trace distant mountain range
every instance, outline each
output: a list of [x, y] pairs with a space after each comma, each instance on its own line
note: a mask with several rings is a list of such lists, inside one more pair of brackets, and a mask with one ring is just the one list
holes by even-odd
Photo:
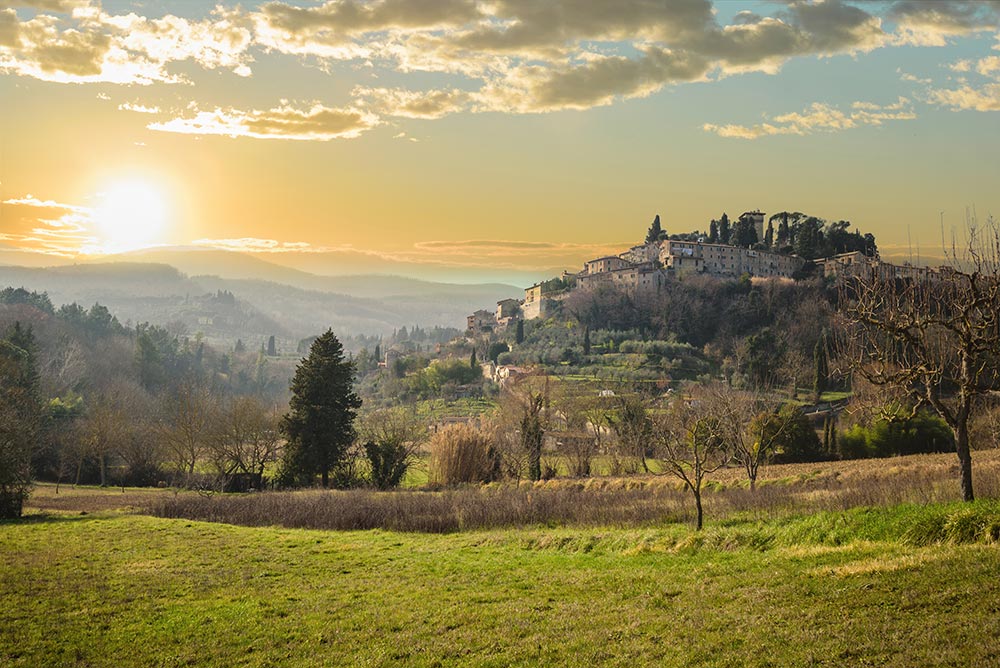
[[[120, 256], [123, 261], [40, 267], [0, 266], [0, 287], [12, 286], [47, 292], [55, 305], [76, 302], [87, 307], [99, 301], [124, 321], [182, 325], [190, 332], [202, 331], [210, 340], [233, 341], [238, 337], [249, 343], [274, 334], [290, 343], [332, 327], [339, 335], [387, 334], [402, 326], [440, 326], [464, 328], [466, 315], [477, 309], [493, 307], [498, 300], [523, 294], [517, 286], [498, 283], [465, 285], [383, 275], [321, 276], [267, 262], [251, 255], [221, 250], [158, 249]], [[235, 299], [215, 299], [217, 293], [231, 293]]]

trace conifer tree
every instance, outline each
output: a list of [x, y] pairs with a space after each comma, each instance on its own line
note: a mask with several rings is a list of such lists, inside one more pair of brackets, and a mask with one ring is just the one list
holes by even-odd
[[723, 244], [730, 244], [731, 231], [730, 222], [727, 214], [723, 213], [719, 221], [719, 242]]
[[660, 217], [657, 213], [646, 235], [645, 243], [647, 244], [655, 242], [661, 239], [664, 235], [661, 225]]
[[329, 486], [329, 474], [345, 461], [348, 448], [355, 438], [354, 420], [361, 402], [353, 390], [354, 364], [345, 358], [342, 345], [332, 331], [328, 331], [313, 342], [308, 355], [298, 366], [291, 384], [290, 412], [283, 417], [282, 430], [287, 439], [282, 475], [285, 482], [290, 484], [310, 482], [316, 474], [320, 475], [324, 487]]
[[813, 390], [815, 401], [819, 401], [822, 394], [828, 389], [829, 370], [827, 350], [826, 335], [825, 330], [817, 341], [814, 351], [814, 361], [815, 365], [814, 382]]
[[34, 336], [30, 327], [22, 327], [18, 321], [6, 337], [0, 340], [0, 520], [20, 517], [23, 504], [28, 495], [31, 485], [31, 458], [41, 420], [41, 403], [39, 397], [39, 382], [34, 353]]
[[515, 338], [515, 343], [519, 344], [523, 343], [524, 339], [524, 320], [518, 320], [516, 329]]

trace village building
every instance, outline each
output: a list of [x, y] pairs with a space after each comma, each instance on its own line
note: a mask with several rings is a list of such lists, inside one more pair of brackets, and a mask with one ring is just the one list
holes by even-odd
[[542, 317], [546, 317], [551, 314], [555, 306], [555, 302], [550, 296], [556, 291], [551, 285], [551, 281], [543, 281], [530, 287], [525, 290], [525, 298], [521, 305], [522, 311], [522, 315], [524, 319], [532, 319]]
[[661, 243], [660, 254], [660, 261], [663, 267], [674, 270], [675, 275], [685, 275], [691, 273], [703, 273], [723, 277], [737, 277], [747, 274], [753, 277], [767, 277], [790, 278], [804, 266], [805, 261], [797, 256], [738, 247], [722, 244], [713, 244], [696, 241], [680, 241], [666, 240]]
[[495, 319], [497, 327], [502, 330], [506, 329], [509, 325], [522, 318], [521, 300], [511, 298], [501, 300], [497, 302], [497, 309], [495, 313]]
[[467, 330], [473, 333], [478, 333], [488, 331], [492, 331], [496, 322], [495, 313], [482, 309], [475, 312], [467, 317]]

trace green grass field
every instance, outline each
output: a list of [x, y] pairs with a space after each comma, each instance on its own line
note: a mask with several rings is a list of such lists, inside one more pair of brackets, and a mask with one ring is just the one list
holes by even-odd
[[1000, 654], [1000, 503], [980, 502], [971, 507], [955, 504], [856, 510], [753, 522], [734, 520], [717, 523], [698, 536], [682, 525], [637, 529], [532, 528], [439, 535], [253, 528], [154, 518], [104, 509], [87, 515], [50, 513], [0, 525], [0, 666], [506, 666], [510, 665], [731, 666], [995, 666]]

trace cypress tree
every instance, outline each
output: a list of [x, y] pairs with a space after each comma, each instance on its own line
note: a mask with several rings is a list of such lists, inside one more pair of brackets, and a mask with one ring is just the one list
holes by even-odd
[[647, 233], [645, 241], [646, 244], [652, 243], [659, 240], [663, 235], [663, 231], [661, 225], [660, 217], [657, 213]]
[[470, 357], [470, 367], [474, 369], [477, 367], [477, 358], [475, 349], [473, 349], [471, 354]]
[[814, 351], [814, 355], [815, 371], [813, 388], [815, 400], [818, 402], [822, 393], [827, 390], [829, 373], [828, 360], [826, 346], [826, 332], [824, 331], [817, 342]]
[[516, 329], [515, 338], [515, 343], [519, 344], [523, 343], [524, 337], [524, 320], [518, 320]]
[[731, 231], [730, 222], [727, 214], [723, 213], [719, 221], [719, 242], [723, 244], [730, 244]]
[[290, 411], [282, 419], [282, 429], [287, 441], [281, 476], [285, 482], [292, 484], [311, 481], [317, 473], [321, 476], [323, 487], [329, 486], [329, 474], [345, 461], [348, 448], [355, 438], [354, 420], [361, 401], [353, 391], [355, 370], [353, 363], [345, 358], [342, 345], [332, 331], [329, 330], [314, 341], [307, 356], [298, 366], [291, 383]]

